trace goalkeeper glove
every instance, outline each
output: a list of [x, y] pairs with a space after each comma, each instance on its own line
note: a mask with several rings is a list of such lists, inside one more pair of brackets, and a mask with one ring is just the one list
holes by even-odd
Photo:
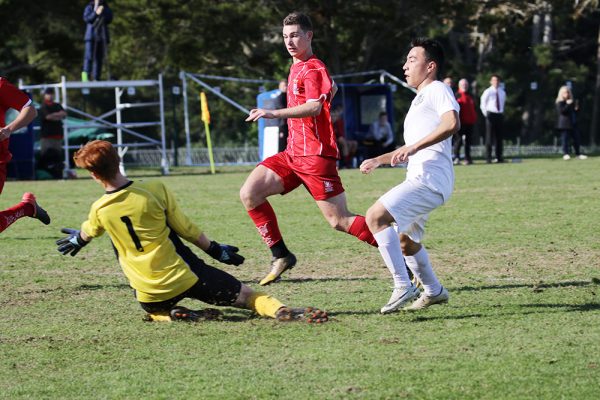
[[69, 253], [74, 256], [85, 246], [90, 243], [82, 239], [81, 235], [79, 230], [72, 229], [68, 228], [62, 228], [61, 232], [69, 235], [65, 238], [60, 239], [55, 242], [58, 247], [58, 251], [64, 255], [69, 254]]
[[243, 263], [245, 259], [244, 257], [238, 254], [239, 248], [230, 245], [220, 244], [215, 241], [211, 241], [209, 248], [206, 251], [206, 253], [215, 259], [223, 263], [237, 266]]

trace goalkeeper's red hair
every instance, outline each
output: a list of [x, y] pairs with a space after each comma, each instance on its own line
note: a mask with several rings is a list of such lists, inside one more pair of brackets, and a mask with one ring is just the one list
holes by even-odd
[[94, 140], [86, 144], [76, 152], [73, 158], [76, 166], [83, 168], [95, 174], [96, 177], [104, 181], [110, 181], [115, 178], [119, 170], [120, 159], [117, 151], [110, 142], [99, 140]]

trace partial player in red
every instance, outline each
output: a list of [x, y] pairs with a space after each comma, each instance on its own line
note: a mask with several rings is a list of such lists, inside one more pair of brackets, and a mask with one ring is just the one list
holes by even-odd
[[287, 108], [274, 110], [252, 109], [246, 121], [256, 121], [261, 118], [287, 118], [289, 134], [286, 149], [260, 163], [249, 176], [240, 191], [241, 200], [264, 241], [270, 248], [273, 256], [270, 273], [260, 281], [260, 285], [267, 285], [279, 279], [281, 274], [296, 265], [296, 258], [287, 248], [282, 238], [274, 211], [266, 198], [276, 194], [286, 194], [303, 184], [315, 200], [324, 217], [334, 229], [348, 233], [371, 245], [377, 245], [362, 216], [354, 214], [348, 210], [345, 193], [336, 166], [339, 153], [331, 122], [330, 111], [331, 101], [337, 89], [323, 62], [314, 56], [311, 45], [313, 30], [310, 18], [303, 13], [292, 13], [283, 20], [283, 37], [284, 43], [293, 61], [288, 79]]
[[[30, 100], [25, 94], [3, 77], [0, 77], [0, 193], [2, 192], [7, 174], [7, 164], [11, 160], [12, 156], [9, 150], [9, 137], [15, 131], [27, 125], [36, 117], [37, 113]], [[10, 208], [0, 212], [0, 232], [4, 231], [9, 226], [17, 220], [26, 216], [38, 219], [46, 225], [50, 223], [50, 218], [44, 209], [37, 204], [35, 196], [31, 193], [25, 193], [22, 198], [21, 202]], [[6, 112], [10, 107], [20, 112], [14, 121], [5, 126], [5, 116]]]

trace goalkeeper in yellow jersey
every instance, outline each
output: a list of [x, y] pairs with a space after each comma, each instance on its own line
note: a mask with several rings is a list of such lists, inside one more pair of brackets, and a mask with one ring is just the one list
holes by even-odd
[[236, 247], [211, 241], [180, 209], [172, 193], [159, 181], [131, 181], [119, 172], [119, 159], [117, 151], [109, 142], [96, 140], [87, 144], [76, 152], [74, 159], [77, 166], [88, 170], [94, 180], [104, 187], [106, 193], [92, 205], [88, 218], [82, 225], [80, 230], [62, 228], [68, 236], [57, 241], [58, 249], [63, 255], [75, 255], [94, 238], [108, 232], [122, 269], [135, 291], [136, 298], [151, 320], [195, 320], [216, 316], [212, 313], [191, 310], [176, 305], [182, 298], [193, 298], [213, 305], [238, 307], [253, 310], [261, 316], [275, 318], [282, 321], [301, 320], [312, 322], [327, 322], [327, 314], [317, 309], [287, 307], [278, 300], [262, 292], [256, 292], [228, 273], [208, 265], [186, 246], [181, 239], [191, 242], [216, 260], [231, 265], [241, 265], [244, 260]]

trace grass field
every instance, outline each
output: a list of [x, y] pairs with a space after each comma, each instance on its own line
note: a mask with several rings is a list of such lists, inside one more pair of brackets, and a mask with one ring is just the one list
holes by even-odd
[[[584, 161], [526, 160], [522, 163], [456, 167], [456, 190], [449, 203], [431, 215], [425, 240], [436, 272], [452, 295], [449, 304], [414, 313], [378, 314], [391, 292], [391, 281], [377, 251], [347, 235], [332, 231], [304, 190], [273, 199], [284, 237], [300, 261], [283, 282], [267, 288], [269, 292], [291, 305], [315, 305], [331, 311], [333, 322], [323, 325], [287, 324], [256, 318], [244, 311], [226, 308], [224, 321], [197, 323], [146, 323], [118, 266], [107, 238], [97, 240], [74, 257], [62, 257], [53, 246], [61, 227], [78, 227], [102, 189], [89, 179], [52, 182], [8, 182], [0, 199], [2, 209], [19, 200], [23, 191], [34, 191], [54, 219], [48, 228], [31, 219], [19, 221], [1, 235], [0, 263], [0, 398], [219, 399], [311, 398], [420, 399], [600, 399], [600, 157]], [[215, 240], [238, 245], [248, 261], [241, 267], [220, 266], [253, 286], [266, 272], [270, 257], [242, 206], [237, 193], [248, 172], [224, 170], [216, 176], [183, 174], [162, 178], [176, 194], [185, 211]], [[387, 168], [365, 177], [356, 170], [341, 170], [352, 211], [363, 213], [381, 193], [404, 179], [405, 170]], [[185, 301], [185, 305], [198, 308], [199, 303]]]

